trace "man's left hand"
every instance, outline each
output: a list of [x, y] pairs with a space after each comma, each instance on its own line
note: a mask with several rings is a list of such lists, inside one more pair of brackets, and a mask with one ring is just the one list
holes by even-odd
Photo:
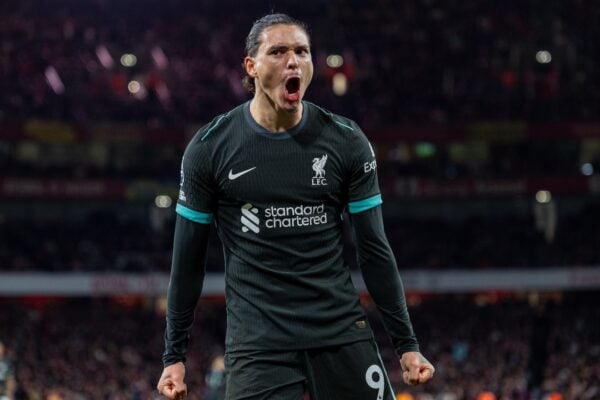
[[431, 363], [419, 352], [407, 352], [402, 354], [400, 362], [403, 373], [403, 379], [406, 384], [411, 385], [416, 385], [425, 383], [433, 377], [435, 369]]

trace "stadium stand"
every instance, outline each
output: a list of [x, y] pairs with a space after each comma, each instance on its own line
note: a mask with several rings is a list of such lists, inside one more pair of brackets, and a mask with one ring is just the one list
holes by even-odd
[[[443, 0], [314, 0], [311, 8], [294, 0], [283, 0], [276, 7], [310, 23], [316, 75], [306, 98], [358, 121], [374, 144], [384, 201], [386, 229], [401, 272], [418, 273], [532, 270], [543, 280], [555, 271], [600, 265], [600, 127], [598, 115], [600, 108], [600, 9], [594, 0], [473, 2]], [[252, 21], [273, 7], [261, 0], [176, 0], [88, 0], [8, 0], [0, 2], [0, 278], [28, 273], [129, 274], [137, 277], [169, 271], [174, 215], [171, 200], [176, 198], [181, 153], [192, 134], [212, 117], [249, 98], [240, 85], [244, 38]], [[564, 291], [518, 292], [513, 290], [440, 295], [410, 290], [408, 298], [415, 327], [425, 352], [437, 366], [436, 379], [421, 389], [402, 386], [399, 367], [370, 299], [362, 296], [400, 400], [590, 400], [600, 398], [599, 290], [587, 292], [569, 289]], [[164, 297], [69, 297], [72, 293], [12, 295], [0, 291], [0, 337], [17, 369], [18, 400], [155, 399], [164, 324]], [[210, 400], [210, 365], [222, 352], [226, 313], [221, 295], [202, 299], [188, 360], [190, 399]], [[207, 266], [209, 273], [222, 273], [222, 249], [213, 234]], [[354, 269], [354, 255], [348, 231], [346, 259]], [[326, 62], [331, 54], [343, 57], [342, 66]], [[337, 77], [347, 84], [334, 88]]]
[[[599, 292], [581, 292], [564, 295], [555, 293], [541, 297], [497, 294], [426, 296], [409, 296], [415, 328], [437, 368], [436, 379], [422, 388], [415, 389], [402, 385], [399, 365], [372, 304], [365, 298], [365, 305], [379, 339], [381, 353], [389, 369], [392, 383], [399, 396], [416, 400], [475, 399], [482, 393], [491, 392], [499, 399], [546, 399], [551, 393], [562, 393], [563, 399], [593, 400], [600, 394], [600, 349], [598, 324], [599, 312], [593, 301]], [[140, 298], [58, 299], [34, 299], [0, 301], [0, 337], [11, 338], [7, 343], [17, 361], [20, 393], [26, 399], [74, 399], [78, 398], [111, 399], [150, 399], [157, 395], [153, 391], [154, 381], [160, 372], [156, 359], [161, 350], [163, 317], [156, 304]], [[207, 384], [203, 379], [214, 357], [221, 354], [224, 337], [224, 304], [219, 300], [205, 300], [200, 304], [188, 361], [190, 399], [201, 399]]]
[[[585, 0], [551, 3], [538, 0], [528, 2], [508, 1], [499, 6], [457, 1], [379, 0], [376, 7], [357, 1], [317, 1], [311, 9], [292, 1], [282, 1], [278, 7], [311, 22], [317, 71], [311, 97], [336, 111], [344, 111], [364, 125], [383, 125], [390, 121], [473, 120], [593, 120], [600, 105], [597, 64], [600, 52], [597, 41], [599, 11], [593, 1]], [[258, 15], [270, 11], [261, 1], [251, 0], [246, 5], [257, 13], [238, 10], [234, 1], [146, 1], [143, 6], [133, 0], [80, 2], [69, 0], [47, 3], [27, 0], [3, 2], [0, 15], [2, 60], [0, 74], [3, 95], [0, 104], [4, 116], [37, 117], [79, 121], [97, 119], [185, 121], [208, 119], [245, 97], [239, 80], [245, 30]], [[353, 95], [339, 99], [331, 93], [331, 78], [336, 71], [346, 75]], [[346, 62], [338, 68], [326, 67], [327, 53], [343, 54]], [[132, 97], [128, 90], [128, 83], [135, 78], [140, 84]], [[129, 57], [120, 62], [122, 54], [134, 54], [135, 61]]]

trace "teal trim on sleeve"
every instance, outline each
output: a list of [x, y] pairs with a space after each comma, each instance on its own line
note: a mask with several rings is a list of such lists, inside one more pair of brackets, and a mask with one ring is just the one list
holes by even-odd
[[184, 206], [180, 204], [176, 204], [176, 213], [185, 218], [194, 222], [205, 224], [210, 224], [213, 220], [213, 213], [204, 213], [193, 210]]
[[348, 211], [350, 214], [354, 214], [362, 212], [382, 204], [382, 199], [381, 194], [380, 194], [361, 200], [348, 203]]

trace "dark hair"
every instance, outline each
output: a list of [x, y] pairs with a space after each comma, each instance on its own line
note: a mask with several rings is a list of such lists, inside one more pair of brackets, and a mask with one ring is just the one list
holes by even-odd
[[[261, 36], [264, 30], [270, 26], [282, 24], [285, 25], [293, 25], [302, 29], [308, 37], [308, 29], [306, 24], [285, 14], [277, 13], [279, 14], [268, 14], [255, 21], [246, 39], [246, 44], [245, 49], [246, 55], [252, 57], [256, 56], [259, 47], [261, 43]], [[251, 93], [255, 92], [255, 87], [254, 78], [249, 76], [247, 74], [243, 77], [242, 82], [243, 86]], [[243, 63], [244, 70], [245, 72], [245, 66]]]

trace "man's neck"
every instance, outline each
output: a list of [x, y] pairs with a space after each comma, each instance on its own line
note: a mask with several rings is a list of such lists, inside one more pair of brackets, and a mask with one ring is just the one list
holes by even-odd
[[292, 112], [281, 109], [277, 109], [271, 101], [263, 96], [255, 96], [250, 103], [250, 112], [255, 121], [262, 127], [271, 132], [281, 132], [289, 130], [298, 124], [302, 118], [303, 106], [301, 102], [296, 112]]

